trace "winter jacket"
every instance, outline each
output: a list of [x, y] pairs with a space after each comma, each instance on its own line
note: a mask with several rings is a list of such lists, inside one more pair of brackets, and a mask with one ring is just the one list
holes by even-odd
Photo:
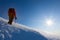
[[8, 13], [9, 18], [15, 18], [16, 17], [16, 13], [14, 8], [9, 8]]

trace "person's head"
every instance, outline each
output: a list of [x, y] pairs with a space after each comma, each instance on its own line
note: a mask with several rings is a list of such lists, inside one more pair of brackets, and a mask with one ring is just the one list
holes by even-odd
[[13, 8], [9, 8], [9, 11], [15, 11], [15, 9]]

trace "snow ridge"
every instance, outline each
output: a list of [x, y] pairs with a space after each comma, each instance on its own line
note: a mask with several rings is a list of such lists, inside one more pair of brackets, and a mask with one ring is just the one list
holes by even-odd
[[33, 29], [28, 27], [24, 25], [13, 22], [12, 26], [11, 24], [10, 26], [7, 22], [9, 21], [5, 19], [0, 17], [0, 40], [48, 40], [48, 39], [38, 32]]

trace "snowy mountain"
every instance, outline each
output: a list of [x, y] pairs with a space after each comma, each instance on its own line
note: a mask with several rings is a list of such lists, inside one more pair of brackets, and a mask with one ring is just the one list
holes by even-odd
[[0, 40], [48, 40], [48, 39], [38, 32], [34, 30], [31, 28], [27, 27], [27, 26], [16, 23], [14, 23], [11, 25], [7, 24], [7, 21], [9, 21], [0, 17]]
[[7, 22], [9, 21], [5, 19], [0, 17], [0, 40], [60, 40], [60, 36], [51, 35], [46, 33], [42, 31], [39, 32], [38, 30], [28, 27], [24, 25], [13, 22], [12, 26], [11, 24], [10, 26]]

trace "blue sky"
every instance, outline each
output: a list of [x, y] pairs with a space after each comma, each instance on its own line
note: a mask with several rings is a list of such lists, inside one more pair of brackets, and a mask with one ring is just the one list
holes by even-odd
[[[52, 33], [56, 32], [54, 33], [60, 33], [59, 29], [60, 31], [59, 27], [60, 29], [59, 25], [60, 27], [60, 0], [0, 0], [0, 17], [2, 17], [6, 19], [8, 19], [8, 8], [12, 7], [16, 9], [17, 18], [19, 18], [15, 21], [18, 23], [26, 25], [33, 28], [36, 28], [50, 32], [54, 32]], [[48, 27], [45, 25], [45, 21], [46, 19], [50, 19], [54, 21], [54, 25], [50, 27]]]

